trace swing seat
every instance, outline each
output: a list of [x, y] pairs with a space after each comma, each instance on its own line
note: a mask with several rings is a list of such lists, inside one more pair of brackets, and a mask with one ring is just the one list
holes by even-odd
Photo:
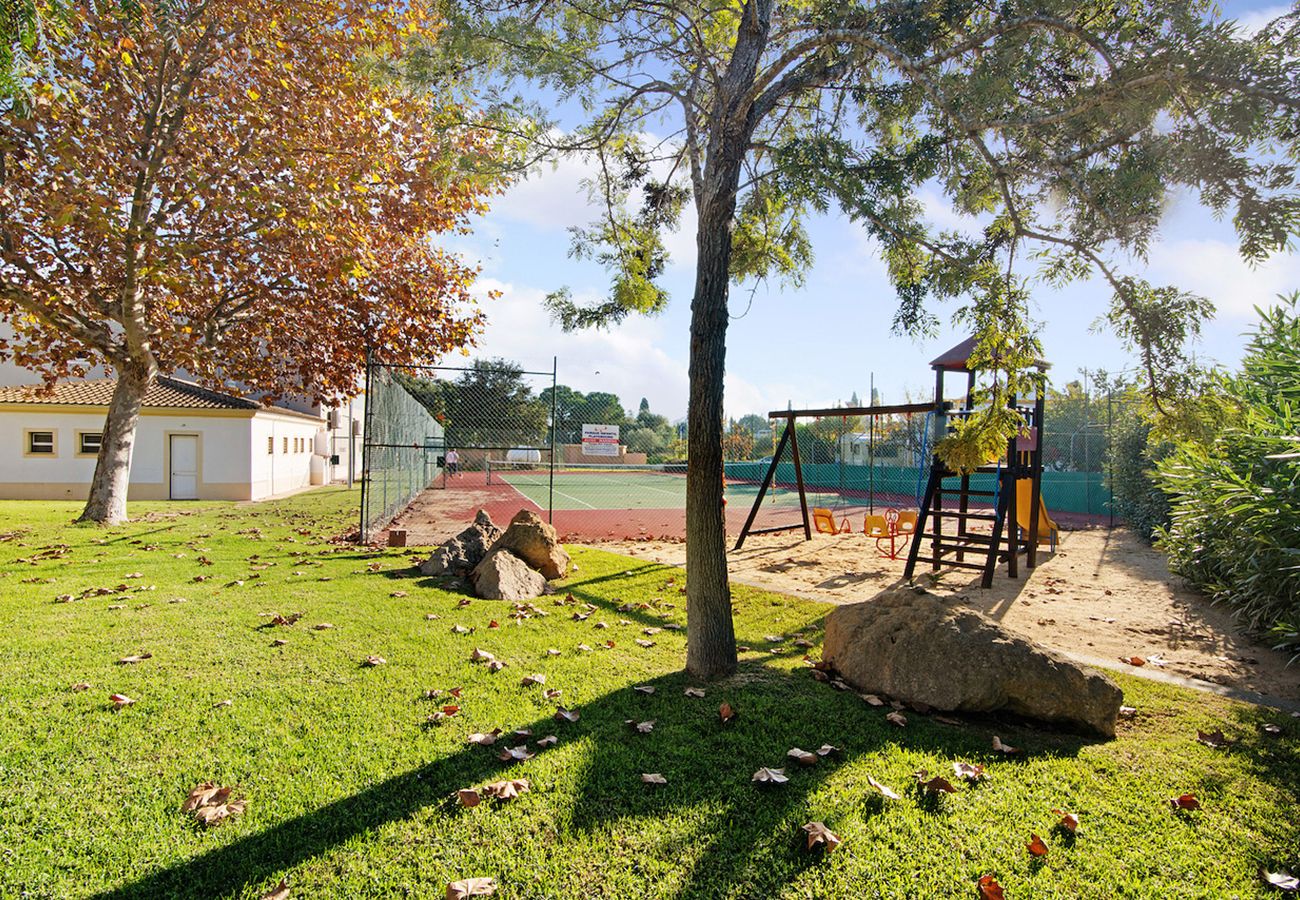
[[847, 519], [843, 521], [842, 526], [836, 524], [834, 513], [829, 508], [813, 508], [812, 512], [814, 525], [817, 533], [838, 534], [850, 532], [851, 528]]
[[870, 537], [880, 538], [888, 536], [888, 528], [884, 515], [867, 514], [864, 520], [864, 533]]
[[900, 512], [898, 518], [896, 525], [896, 532], [901, 535], [909, 535], [915, 533], [918, 519], [918, 512], [914, 510]]

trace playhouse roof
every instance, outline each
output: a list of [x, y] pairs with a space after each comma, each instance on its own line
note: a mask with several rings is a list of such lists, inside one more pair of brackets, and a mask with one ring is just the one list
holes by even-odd
[[[931, 369], [951, 371], [969, 371], [968, 361], [975, 347], [976, 338], [972, 335], [930, 361]], [[1044, 371], [1050, 368], [1051, 364], [1043, 360], [1039, 359], [1034, 361], [1034, 367]]]

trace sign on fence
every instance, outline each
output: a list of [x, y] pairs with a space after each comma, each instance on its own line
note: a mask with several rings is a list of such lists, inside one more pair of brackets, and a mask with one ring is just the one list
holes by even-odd
[[617, 457], [619, 453], [619, 426], [615, 425], [589, 424], [582, 424], [582, 451], [584, 455], [591, 456]]

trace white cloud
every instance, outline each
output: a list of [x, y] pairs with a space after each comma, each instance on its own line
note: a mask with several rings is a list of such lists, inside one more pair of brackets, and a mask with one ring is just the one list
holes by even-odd
[[1244, 261], [1233, 244], [1225, 241], [1202, 239], [1164, 241], [1152, 249], [1147, 275], [1155, 283], [1168, 283], [1208, 298], [1214, 302], [1220, 319], [1253, 320], [1255, 306], [1268, 307], [1274, 305], [1279, 294], [1287, 294], [1300, 288], [1300, 257], [1295, 254], [1280, 254], [1255, 267]]
[[503, 219], [528, 224], [543, 230], [563, 230], [588, 223], [596, 207], [589, 202], [588, 193], [582, 182], [593, 176], [596, 169], [590, 161], [576, 157], [564, 157], [553, 164], [544, 164], [513, 186], [500, 198], [495, 201], [487, 218], [491, 220]]
[[1291, 6], [1281, 5], [1271, 6], [1247, 12], [1237, 17], [1238, 31], [1247, 37], [1252, 36], [1275, 19], [1291, 11]]

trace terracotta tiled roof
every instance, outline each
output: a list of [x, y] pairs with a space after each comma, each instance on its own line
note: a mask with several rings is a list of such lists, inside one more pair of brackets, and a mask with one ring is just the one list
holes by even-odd
[[[971, 335], [930, 362], [931, 368], [959, 372], [968, 371], [968, 361], [975, 348], [976, 341], [975, 337]], [[1050, 368], [1050, 364], [1043, 360], [1037, 359], [1032, 362], [1034, 366], [1044, 371]]]
[[[267, 408], [254, 401], [211, 390], [192, 383], [169, 377], [159, 377], [149, 389], [144, 400], [144, 407], [199, 409], [255, 410]], [[55, 384], [51, 392], [43, 392], [40, 386], [24, 386], [0, 388], [0, 404], [24, 403], [96, 406], [109, 406], [117, 379], [106, 378], [80, 381], [66, 381]]]

